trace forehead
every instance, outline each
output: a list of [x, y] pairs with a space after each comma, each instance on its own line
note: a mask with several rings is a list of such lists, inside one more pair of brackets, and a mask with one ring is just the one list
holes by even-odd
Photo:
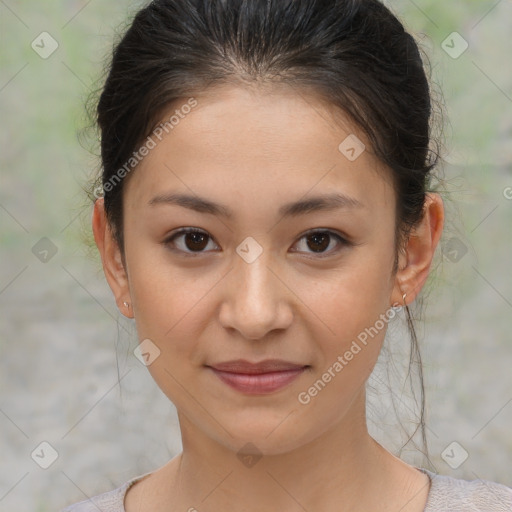
[[233, 210], [247, 206], [256, 200], [267, 205], [274, 201], [281, 204], [308, 194], [314, 195], [332, 192], [339, 192], [369, 204], [375, 209], [393, 206], [394, 196], [390, 172], [372, 153], [363, 133], [338, 110], [333, 118], [333, 109], [314, 94], [283, 87], [269, 89], [226, 86], [215, 88], [193, 97], [197, 103], [192, 109], [179, 109], [187, 103], [187, 98], [175, 103], [161, 118], [164, 123], [173, 116], [172, 128], [158, 138], [153, 135], [155, 145], [143, 159], [126, 184], [125, 194], [132, 206], [146, 204], [156, 195], [170, 191], [179, 191], [208, 197], [214, 201], [233, 204]]

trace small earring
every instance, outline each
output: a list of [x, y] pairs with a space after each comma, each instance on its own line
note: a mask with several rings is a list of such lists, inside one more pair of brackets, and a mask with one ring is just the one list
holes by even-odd
[[405, 301], [407, 294], [405, 293], [404, 292], [403, 297], [404, 306], [406, 306], [406, 302]]
[[124, 301], [123, 303], [126, 308], [129, 308], [130, 306], [130, 304], [128, 302]]

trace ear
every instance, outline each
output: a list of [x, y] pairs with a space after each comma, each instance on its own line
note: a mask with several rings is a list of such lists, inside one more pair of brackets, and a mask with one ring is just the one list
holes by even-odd
[[[92, 225], [95, 241], [101, 256], [104, 273], [108, 283], [114, 295], [118, 308], [123, 314], [129, 318], [133, 318], [129, 288], [129, 283], [127, 274], [122, 261], [121, 252], [118, 244], [114, 238], [106, 218], [104, 207], [104, 199], [100, 198], [95, 201], [92, 219]], [[127, 302], [130, 306], [126, 307], [123, 302]]]
[[[444, 224], [444, 207], [441, 197], [436, 193], [428, 193], [425, 202], [423, 210], [423, 217], [419, 224], [413, 229], [399, 257], [399, 266], [395, 278], [395, 283], [392, 294], [392, 303], [403, 305], [413, 302], [420, 292], [428, 277], [435, 251], [441, 236]], [[402, 296], [406, 293], [405, 302]]]

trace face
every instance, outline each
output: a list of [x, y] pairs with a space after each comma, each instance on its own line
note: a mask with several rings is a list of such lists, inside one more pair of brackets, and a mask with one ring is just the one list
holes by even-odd
[[[197, 104], [147, 155], [124, 186], [124, 231], [127, 281], [125, 290], [117, 287], [115, 294], [131, 302], [140, 341], [150, 339], [154, 359], [148, 368], [160, 388], [176, 406], [181, 417], [213, 439], [236, 451], [249, 440], [265, 453], [281, 453], [308, 442], [346, 419], [361, 394], [379, 354], [396, 284], [392, 271], [395, 254], [395, 196], [389, 171], [366, 150], [354, 160], [351, 151], [343, 153], [338, 146], [352, 133], [364, 142], [364, 136], [342, 117], [334, 121], [319, 100], [283, 89], [270, 92], [227, 87], [196, 96]], [[250, 377], [228, 375], [211, 368], [239, 358], [253, 363], [273, 358], [297, 365], [298, 370]]]

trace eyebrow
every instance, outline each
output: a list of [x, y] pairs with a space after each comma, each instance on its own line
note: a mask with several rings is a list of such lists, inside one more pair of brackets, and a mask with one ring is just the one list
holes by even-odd
[[[298, 201], [285, 204], [279, 208], [278, 214], [283, 217], [294, 217], [318, 211], [329, 211], [344, 208], [364, 208], [363, 203], [356, 199], [340, 193], [334, 194], [325, 194]], [[161, 204], [176, 205], [199, 212], [223, 217], [229, 219], [234, 217], [233, 211], [225, 205], [216, 203], [208, 199], [193, 195], [172, 193], [155, 196], [147, 203], [151, 206]]]

